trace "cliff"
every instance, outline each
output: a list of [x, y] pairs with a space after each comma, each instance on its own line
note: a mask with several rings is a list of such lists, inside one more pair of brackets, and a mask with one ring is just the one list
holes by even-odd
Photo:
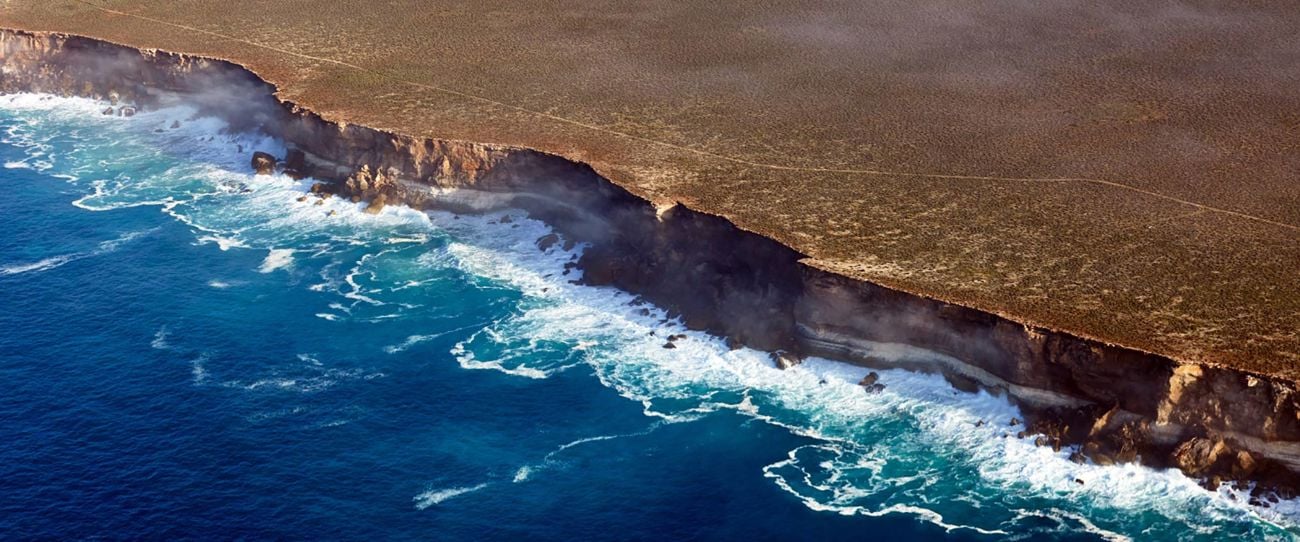
[[[1100, 462], [1137, 461], [1157, 467], [1174, 466], [1215, 485], [1222, 480], [1261, 481], [1261, 488], [1293, 489], [1300, 477], [1300, 411], [1295, 382], [1285, 378], [1175, 360], [1013, 321], [1001, 316], [884, 287], [807, 265], [802, 254], [772, 239], [736, 227], [725, 218], [695, 211], [683, 205], [657, 206], [604, 177], [585, 164], [527, 148], [421, 138], [329, 120], [277, 97], [276, 89], [245, 68], [227, 61], [158, 51], [144, 51], [87, 38], [59, 34], [0, 31], [0, 92], [50, 92], [123, 102], [145, 108], [180, 101], [227, 120], [235, 129], [264, 131], [284, 140], [293, 150], [283, 163], [290, 173], [320, 179], [322, 190], [358, 200], [472, 212], [513, 206], [549, 223], [568, 240], [591, 244], [578, 263], [588, 284], [614, 286], [639, 295], [681, 317], [688, 326], [726, 337], [733, 344], [767, 350], [787, 364], [810, 354], [875, 367], [897, 367], [941, 373], [962, 390], [984, 389], [1006, 394], [1023, 407], [1029, 432], [1044, 446], [1080, 445], [1078, 458]], [[880, 344], [907, 344], [929, 350], [933, 355], [886, 356]]]

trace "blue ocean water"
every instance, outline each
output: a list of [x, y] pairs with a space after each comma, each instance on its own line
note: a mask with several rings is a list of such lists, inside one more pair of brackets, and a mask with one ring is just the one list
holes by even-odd
[[[255, 135], [224, 133], [222, 124], [179, 106], [126, 118], [101, 116], [94, 101], [25, 95], [0, 97], [0, 443], [0, 534], [3, 538], [448, 539], [631, 539], [1278, 540], [1291, 539], [1298, 508], [1290, 501], [1255, 509], [1234, 491], [1209, 492], [1173, 471], [1081, 465], [1015, 436], [1014, 409], [1001, 398], [955, 392], [937, 376], [882, 371], [886, 391], [871, 395], [855, 384], [866, 371], [821, 359], [781, 372], [761, 352], [729, 350], [720, 340], [688, 331], [618, 290], [577, 286], [563, 266], [578, 254], [535, 245], [548, 229], [517, 211], [467, 217], [392, 207], [368, 216], [357, 203], [304, 197], [311, 182], [249, 175], [247, 160], [253, 149], [284, 153], [281, 143]], [[898, 345], [881, 345], [881, 353], [925, 355]], [[688, 335], [666, 350], [667, 335]]]

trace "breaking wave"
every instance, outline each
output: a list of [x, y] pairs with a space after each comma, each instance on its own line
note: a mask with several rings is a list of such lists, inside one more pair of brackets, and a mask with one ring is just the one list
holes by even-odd
[[[259, 272], [295, 269], [295, 262], [320, 262], [322, 270], [306, 287], [329, 301], [308, 313], [332, 322], [370, 323], [427, 314], [423, 299], [458, 295], [444, 286], [505, 292], [503, 318], [395, 338], [380, 350], [392, 355], [446, 339], [452, 359], [465, 369], [537, 381], [568, 373], [589, 375], [640, 407], [656, 423], [688, 423], [724, 412], [779, 427], [811, 441], [755, 473], [811, 510], [858, 516], [904, 515], [948, 530], [1010, 538], [1047, 534], [1084, 534], [1115, 540], [1160, 536], [1189, 539], [1289, 539], [1300, 511], [1291, 501], [1260, 509], [1234, 490], [1207, 491], [1179, 473], [1128, 465], [1107, 467], [1069, 462], [1069, 452], [1039, 447], [1012, 425], [1019, 412], [1002, 397], [957, 392], [939, 376], [879, 370], [883, 390], [873, 394], [856, 384], [868, 370], [819, 358], [782, 371], [763, 352], [730, 349], [718, 338], [690, 331], [659, 309], [645, 307], [624, 291], [578, 285], [565, 268], [585, 247], [537, 249], [536, 239], [551, 233], [545, 225], [514, 213], [462, 216], [389, 206], [375, 216], [363, 212], [363, 204], [309, 195], [309, 181], [246, 174], [246, 157], [255, 149], [281, 154], [284, 145], [266, 137], [225, 133], [218, 120], [195, 118], [193, 110], [178, 108], [142, 113], [130, 119], [99, 116], [94, 101], [29, 96], [11, 97], [3, 106], [23, 111], [26, 123], [8, 131], [2, 139], [31, 153], [21, 167], [45, 167], [86, 192], [75, 205], [93, 212], [152, 204], [193, 230], [195, 243], [212, 243], [222, 251], [266, 251]], [[270, 391], [316, 392], [342, 379], [374, 378], [382, 373], [324, 368], [303, 358], [298, 366], [251, 378], [220, 380], [209, 372], [207, 353], [191, 357], [192, 382], [258, 393]], [[131, 161], [161, 148], [186, 159], [105, 179], [79, 153], [109, 153]], [[101, 243], [98, 248], [0, 268], [3, 275], [42, 271], [119, 248], [145, 231]], [[48, 137], [61, 125], [93, 126], [77, 151], [51, 158]], [[576, 440], [513, 471], [513, 483], [536, 480], [565, 448], [621, 435]], [[484, 484], [426, 490], [412, 499], [423, 510], [489, 486]], [[159, 349], [170, 346], [165, 326], [153, 340]], [[881, 352], [906, 352], [894, 345], [879, 345]], [[212, 279], [212, 288], [226, 288], [229, 283]], [[510, 228], [499, 221], [511, 214]]]

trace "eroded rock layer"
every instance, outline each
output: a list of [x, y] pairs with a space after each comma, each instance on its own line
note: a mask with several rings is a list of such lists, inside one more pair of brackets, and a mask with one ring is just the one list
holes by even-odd
[[[235, 130], [260, 130], [284, 140], [291, 149], [286, 157], [253, 156], [250, 168], [321, 180], [313, 191], [368, 202], [368, 210], [378, 211], [387, 203], [474, 213], [507, 207], [520, 208], [551, 224], [569, 242], [590, 244], [578, 263], [588, 284], [613, 286], [638, 294], [680, 316], [690, 327], [718, 334], [734, 344], [771, 351], [781, 367], [793, 366], [801, 356], [816, 355], [874, 367], [899, 367], [941, 373], [960, 389], [1005, 392], [1027, 413], [1025, 432], [1047, 446], [1079, 445], [1074, 457], [1099, 462], [1136, 461], [1155, 466], [1176, 467], [1213, 485], [1223, 480], [1259, 481], [1261, 487], [1291, 490], [1300, 478], [1300, 410], [1294, 382], [1234, 370], [1191, 364], [1018, 323], [996, 315], [893, 290], [803, 265], [801, 254], [773, 240], [737, 228], [724, 218], [696, 212], [680, 205], [660, 209], [604, 178], [586, 165], [530, 149], [413, 137], [329, 120], [276, 98], [274, 87], [237, 64], [186, 55], [133, 49], [87, 38], [3, 30], [0, 34], [0, 91], [84, 96], [112, 102], [115, 113], [182, 102], [227, 120]], [[872, 378], [870, 389], [888, 385]]]

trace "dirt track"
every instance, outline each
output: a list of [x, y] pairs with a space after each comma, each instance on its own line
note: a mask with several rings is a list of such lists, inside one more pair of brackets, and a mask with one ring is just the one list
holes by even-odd
[[446, 2], [330, 3], [226, 1], [173, 2], [45, 0], [8, 2], [0, 13], [2, 26], [85, 34], [134, 45], [218, 56], [244, 63], [281, 88], [284, 96], [327, 116], [418, 135], [529, 146], [588, 162], [610, 178], [656, 201], [680, 201], [782, 241], [810, 256], [818, 267], [1062, 330], [1175, 357], [1300, 378], [1300, 66], [1300, 12], [1281, 2], [1245, 2], [1227, 11], [1202, 3], [1000, 3], [722, 2], [687, 9], [665, 2], [630, 9], [620, 2]]

